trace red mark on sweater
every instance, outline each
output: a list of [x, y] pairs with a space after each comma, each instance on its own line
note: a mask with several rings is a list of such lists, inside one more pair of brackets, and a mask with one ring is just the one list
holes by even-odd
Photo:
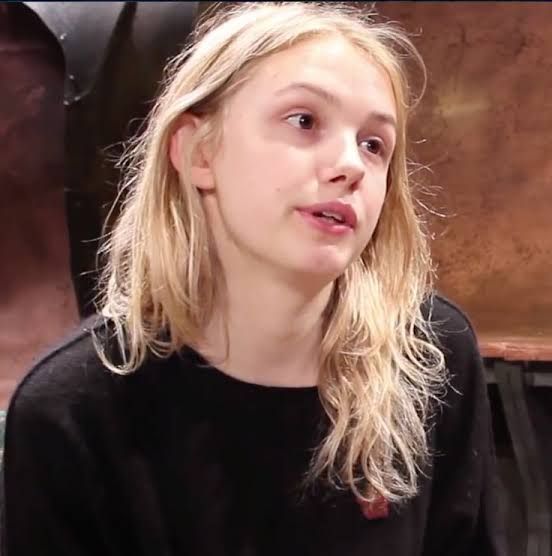
[[357, 501], [365, 518], [372, 520], [377, 519], [381, 519], [385, 518], [389, 516], [389, 505], [387, 500], [382, 496], [378, 496], [373, 502], [369, 502], [359, 499]]

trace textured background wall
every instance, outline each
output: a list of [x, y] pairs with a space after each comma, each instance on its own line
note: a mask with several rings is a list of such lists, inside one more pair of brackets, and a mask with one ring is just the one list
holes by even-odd
[[413, 139], [425, 141], [415, 146], [416, 159], [432, 168], [432, 173], [421, 172], [424, 183], [442, 188], [437, 197], [427, 199], [435, 208], [448, 214], [446, 219], [433, 218], [435, 260], [439, 263], [439, 284], [442, 290], [460, 303], [471, 315], [482, 338], [529, 337], [533, 341], [552, 337], [552, 55], [552, 7], [546, 3], [514, 2], [465, 3], [461, 2], [389, 2], [375, 5], [382, 16], [401, 23], [407, 31], [416, 34], [414, 40], [426, 63], [429, 74], [428, 89], [414, 122]]

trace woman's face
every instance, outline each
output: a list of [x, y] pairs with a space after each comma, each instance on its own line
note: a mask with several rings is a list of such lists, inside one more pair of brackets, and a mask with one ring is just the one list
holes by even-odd
[[384, 202], [388, 170], [396, 139], [396, 112], [393, 92], [386, 74], [369, 60], [367, 56], [340, 37], [309, 41], [269, 57], [256, 67], [248, 79], [226, 103], [222, 121], [222, 140], [210, 163], [214, 187], [204, 195], [205, 207], [222, 263], [227, 270], [233, 265], [245, 271], [253, 265], [291, 277], [330, 282], [343, 273], [347, 266], [360, 255], [372, 236]]

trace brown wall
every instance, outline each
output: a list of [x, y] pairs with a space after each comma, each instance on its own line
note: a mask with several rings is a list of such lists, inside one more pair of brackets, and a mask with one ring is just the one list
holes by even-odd
[[414, 121], [413, 138], [426, 141], [415, 147], [416, 159], [430, 166], [432, 173], [423, 173], [424, 183], [442, 188], [437, 198], [428, 199], [433, 206], [449, 213], [446, 220], [433, 218], [433, 230], [438, 234], [434, 244], [435, 257], [439, 265], [439, 284], [442, 290], [462, 305], [472, 317], [481, 336], [518, 336], [551, 341], [552, 332], [552, 5], [545, 3], [390, 2], [376, 4], [380, 14], [399, 23], [416, 35], [414, 41], [424, 57], [429, 73], [427, 93]]

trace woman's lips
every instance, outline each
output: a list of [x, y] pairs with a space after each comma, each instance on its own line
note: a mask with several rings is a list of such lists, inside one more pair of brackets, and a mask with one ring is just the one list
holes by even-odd
[[334, 235], [343, 235], [352, 232], [352, 228], [348, 224], [339, 222], [322, 216], [318, 216], [308, 211], [300, 209], [298, 211], [305, 221], [316, 229], [323, 232]]
[[330, 201], [332, 202], [320, 203], [300, 208], [299, 211], [303, 213], [309, 214], [315, 218], [326, 221], [330, 224], [333, 219], [336, 226], [342, 226], [354, 229], [357, 224], [357, 217], [355, 212], [351, 205], [338, 201]]

